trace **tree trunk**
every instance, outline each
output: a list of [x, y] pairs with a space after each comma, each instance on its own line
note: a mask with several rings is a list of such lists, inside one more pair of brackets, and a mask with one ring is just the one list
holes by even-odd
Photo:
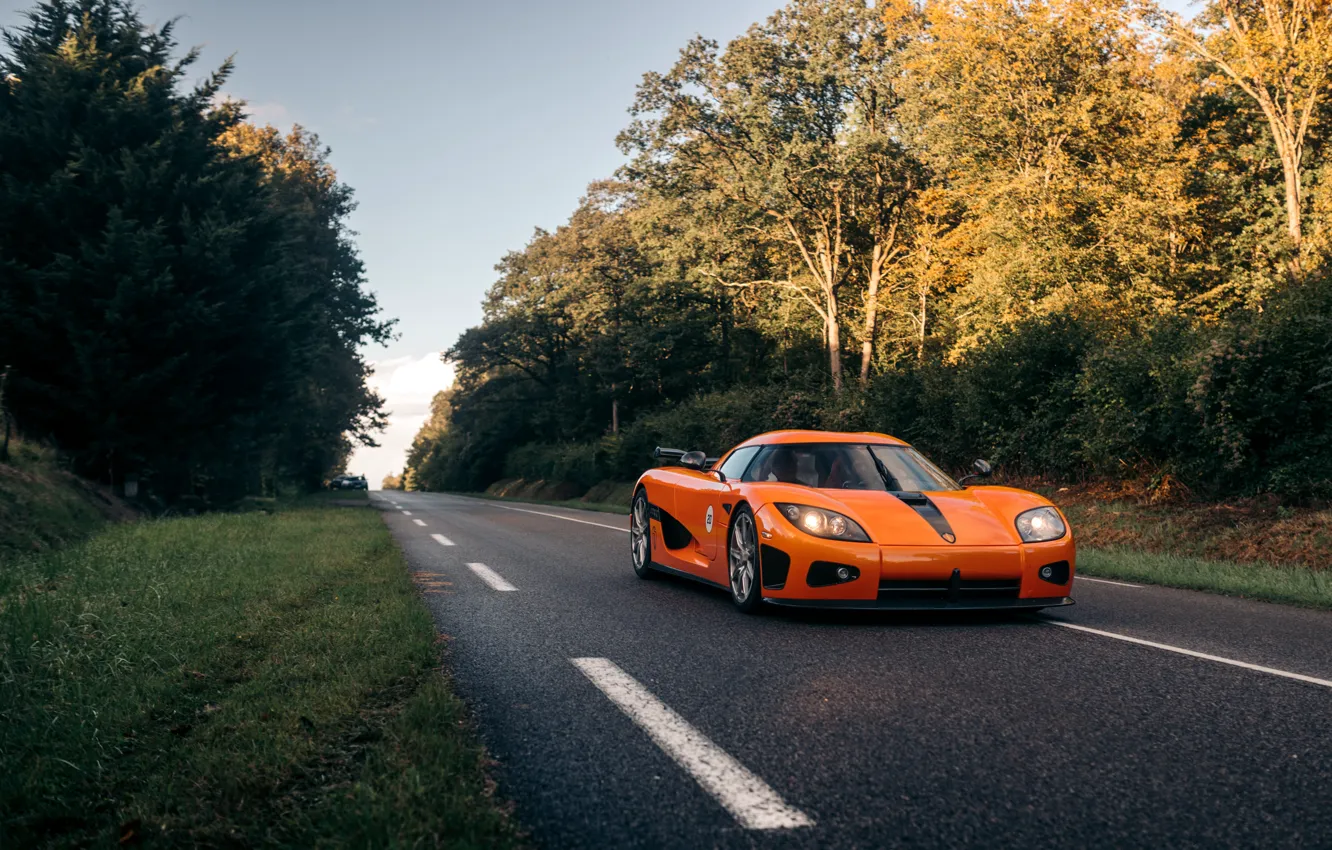
[[618, 399], [612, 399], [612, 434], [618, 434], [619, 429]]
[[862, 358], [860, 370], [860, 380], [862, 385], [868, 385], [876, 328], [878, 297], [882, 271], [883, 247], [880, 243], [873, 246], [866, 299], [866, 310], [862, 349]]
[[924, 284], [919, 287], [919, 327], [917, 352], [918, 362], [924, 362], [924, 353], [926, 338], [927, 316], [927, 299], [928, 289]]
[[10, 457], [9, 450], [11, 430], [11, 421], [5, 406], [4, 397], [10, 367], [6, 366], [0, 374], [0, 424], [4, 427], [3, 443], [0, 443], [0, 462], [8, 462]]
[[1282, 146], [1282, 163], [1285, 180], [1286, 208], [1288, 220], [1288, 231], [1297, 259], [1302, 248], [1301, 199], [1301, 178], [1299, 164], [1294, 159], [1299, 153], [1290, 150], [1288, 146]]
[[834, 390], [839, 393], [842, 389], [842, 372], [839, 329], [836, 294], [830, 290], [825, 293], [827, 306], [826, 335], [830, 366]]
[[1301, 196], [1301, 167], [1302, 139], [1291, 126], [1286, 123], [1287, 118], [1294, 119], [1287, 112], [1284, 116], [1265, 88], [1259, 88], [1258, 102], [1269, 123], [1274, 143], [1281, 161], [1283, 171], [1288, 233], [1293, 253], [1291, 264], [1293, 274], [1297, 279], [1302, 277], [1301, 255], [1302, 247]]

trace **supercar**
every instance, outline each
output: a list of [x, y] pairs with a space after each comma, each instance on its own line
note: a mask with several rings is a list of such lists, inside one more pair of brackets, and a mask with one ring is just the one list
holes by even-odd
[[737, 608], [752, 613], [763, 603], [792, 606], [861, 609], [992, 609], [1029, 610], [1070, 604], [1076, 548], [1067, 519], [1052, 503], [1035, 493], [1001, 486], [966, 486], [967, 480], [989, 476], [990, 464], [977, 460], [974, 474], [956, 482], [907, 443], [885, 434], [784, 431], [755, 436], [714, 460], [702, 452], [657, 448], [656, 457], [677, 464], [649, 470], [638, 480], [631, 505], [631, 549], [633, 569], [641, 579], [668, 572], [727, 588]]

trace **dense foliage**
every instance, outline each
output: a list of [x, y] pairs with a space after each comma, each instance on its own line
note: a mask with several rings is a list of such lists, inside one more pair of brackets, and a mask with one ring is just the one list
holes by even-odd
[[317, 138], [298, 128], [286, 136], [244, 123], [243, 104], [219, 99], [229, 64], [191, 90], [183, 82], [196, 54], [177, 58], [171, 23], [155, 30], [145, 26], [129, 0], [47, 0], [28, 13], [27, 25], [5, 33], [0, 70], [0, 361], [10, 368], [5, 404], [27, 436], [51, 440], [86, 473], [116, 485], [133, 475], [161, 499], [198, 494], [221, 498], [291, 484], [310, 488], [345, 461], [353, 439], [368, 440], [382, 418], [379, 400], [367, 389], [359, 344], [388, 337], [344, 222], [353, 207], [350, 191], [338, 181]]
[[717, 452], [758, 431], [793, 426], [879, 430], [903, 436], [956, 467], [982, 455], [1025, 475], [1130, 477], [1201, 495], [1273, 492], [1293, 498], [1332, 497], [1332, 160], [1331, 8], [1327, 2], [1211, 0], [1193, 23], [1123, 0], [796, 0], [725, 47], [702, 38], [689, 42], [670, 71], [645, 74], [620, 143], [629, 160], [613, 181], [597, 183], [567, 223], [502, 260], [481, 321], [447, 352], [459, 372], [410, 452], [404, 486], [474, 490], [505, 476], [555, 478], [586, 485], [641, 472], [656, 442]]

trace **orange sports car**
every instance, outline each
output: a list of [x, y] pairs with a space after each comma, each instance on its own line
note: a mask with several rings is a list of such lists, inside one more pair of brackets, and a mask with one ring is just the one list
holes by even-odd
[[956, 482], [907, 443], [885, 434], [784, 431], [755, 436], [716, 460], [702, 452], [657, 448], [655, 456], [678, 464], [649, 470], [637, 482], [631, 508], [632, 567], [641, 579], [659, 572], [684, 576], [728, 589], [737, 608], [754, 613], [763, 602], [792, 606], [859, 609], [1036, 609], [1070, 604], [1076, 548], [1066, 517], [1046, 499], [1031, 492], [1001, 486], [966, 486], [965, 481], [990, 475], [990, 464], [977, 460], [974, 473]]

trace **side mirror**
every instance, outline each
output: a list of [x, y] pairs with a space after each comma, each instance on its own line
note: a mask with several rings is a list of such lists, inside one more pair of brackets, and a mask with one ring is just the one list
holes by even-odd
[[958, 481], [958, 485], [965, 486], [968, 481], [978, 478], [986, 478], [992, 475], [993, 471], [992, 465], [986, 460], [982, 459], [978, 459], [972, 464], [973, 473], [963, 477]]
[[707, 458], [705, 453], [701, 451], [690, 451], [685, 453], [680, 457], [679, 462], [681, 466], [699, 471], [703, 471], [706, 465]]
[[715, 475], [718, 479], [719, 483], [725, 483], [728, 479], [725, 473], [719, 469], [711, 469], [710, 472]]

